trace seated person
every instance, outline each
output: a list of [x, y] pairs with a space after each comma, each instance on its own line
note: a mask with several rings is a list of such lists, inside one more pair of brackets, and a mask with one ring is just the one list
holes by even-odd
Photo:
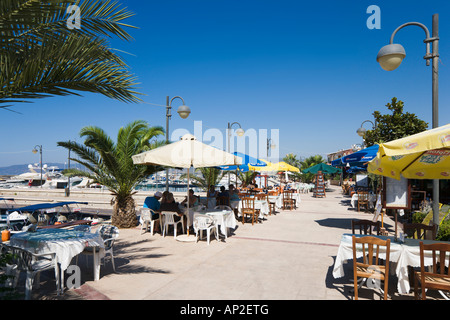
[[210, 185], [210, 186], [207, 193], [207, 197], [216, 197], [217, 195], [217, 191], [215, 189], [214, 185]]
[[[189, 207], [191, 208], [200, 204], [200, 202], [197, 196], [194, 195], [194, 192], [191, 188], [189, 191]], [[182, 202], [183, 205], [186, 205], [187, 203], [187, 196]]]
[[227, 190], [226, 191], [224, 186], [221, 186], [220, 189], [220, 191], [217, 196], [217, 205], [230, 205], [229, 201], [230, 199], [230, 195], [228, 191]]
[[183, 213], [179, 207], [177, 202], [175, 202], [172, 192], [171, 194], [170, 192], [166, 195], [165, 202], [161, 204], [160, 208], [160, 212], [166, 211], [175, 212], [179, 215], [178, 216], [174, 216], [174, 220], [177, 221], [179, 221], [183, 215]]
[[233, 184], [230, 184], [229, 189], [229, 193], [230, 201], [239, 201], [240, 199], [239, 197], [239, 193], [237, 189], [235, 188]]
[[[158, 212], [160, 208], [160, 204], [159, 200], [161, 199], [162, 195], [162, 193], [158, 191], [151, 197], [150, 196], [145, 198], [143, 206], [143, 208], [147, 208], [151, 209], [156, 212]], [[157, 219], [159, 218], [159, 214], [157, 213], [152, 213], [152, 219]]]

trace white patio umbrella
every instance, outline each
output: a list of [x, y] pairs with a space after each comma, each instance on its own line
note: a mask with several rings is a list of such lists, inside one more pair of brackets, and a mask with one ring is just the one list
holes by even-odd
[[[232, 154], [210, 146], [196, 140], [194, 136], [190, 134], [185, 134], [179, 141], [139, 154], [132, 156], [133, 162], [135, 164], [150, 165], [159, 165], [180, 168], [188, 168], [187, 200], [187, 212], [189, 212], [189, 172], [191, 167], [197, 168], [204, 167], [212, 167], [230, 165], [240, 165], [242, 161], [241, 158]], [[183, 238], [177, 237], [178, 241]]]

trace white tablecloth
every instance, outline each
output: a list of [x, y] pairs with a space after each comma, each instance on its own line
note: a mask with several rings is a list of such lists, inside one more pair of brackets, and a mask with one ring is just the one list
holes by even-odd
[[[276, 206], [278, 209], [282, 209], [283, 207], [283, 195], [281, 194], [277, 196], [269, 196], [269, 198], [271, 202], [275, 202]], [[296, 207], [298, 208], [301, 201], [300, 194], [301, 193], [293, 193], [292, 195], [292, 199], [296, 200]], [[273, 201], [274, 200], [276, 201]]]
[[[394, 242], [394, 237], [379, 236], [375, 236], [382, 239], [391, 239], [390, 252], [390, 270], [392, 275], [394, 271], [398, 278], [398, 282], [397, 289], [400, 294], [407, 294], [410, 289], [410, 285], [408, 275], [408, 266], [416, 267], [420, 267], [420, 251], [419, 244], [421, 240], [425, 244], [438, 243], [439, 241], [427, 240], [405, 239], [405, 243]], [[333, 278], [339, 278], [344, 276], [343, 262], [353, 259], [352, 238], [353, 234], [343, 234], [341, 240], [333, 270]], [[425, 256], [425, 265], [430, 266], [432, 263], [431, 257]], [[380, 258], [385, 259], [386, 257], [385, 252], [380, 252]], [[358, 258], [362, 257], [362, 252], [357, 252], [357, 256]], [[365, 235], [355, 235], [357, 238]], [[450, 243], [442, 241], [440, 242]]]
[[56, 253], [56, 258], [62, 271], [66, 270], [70, 263], [73, 257], [79, 254], [87, 247], [100, 247], [99, 257], [104, 257], [104, 243], [100, 235], [96, 233], [59, 229], [43, 229], [35, 232], [23, 232], [12, 235], [10, 240], [10, 244], [27, 250], [37, 254], [51, 253], [52, 252]]
[[[255, 209], [259, 209], [260, 210], [260, 214], [259, 217], [263, 219], [264, 215], [269, 215], [270, 211], [270, 208], [268, 202], [265, 200], [255, 200]], [[241, 211], [242, 207], [243, 206], [242, 201], [240, 201], [238, 207], [239, 214], [242, 215]]]
[[[374, 208], [374, 204], [376, 200], [376, 195], [374, 194], [369, 194], [369, 208], [372, 209]], [[358, 196], [358, 194], [354, 193], [351, 199], [351, 204], [352, 208], [357, 208]]]
[[236, 227], [236, 220], [234, 214], [234, 212], [229, 210], [220, 210], [216, 210], [198, 211], [197, 213], [205, 214], [210, 216], [215, 220], [216, 224], [220, 226], [220, 231], [223, 235], [227, 236], [228, 228], [235, 229]]

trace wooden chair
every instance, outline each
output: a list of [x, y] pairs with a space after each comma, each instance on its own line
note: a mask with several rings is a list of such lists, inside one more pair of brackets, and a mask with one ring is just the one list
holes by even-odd
[[245, 197], [241, 200], [242, 202], [242, 211], [241, 209], [242, 216], [242, 223], [244, 224], [246, 215], [251, 217], [252, 225], [253, 225], [255, 221], [257, 224], [260, 211], [259, 209], [255, 209], [255, 198], [249, 197]]
[[[415, 299], [419, 299], [419, 293], [418, 286], [421, 285], [421, 296], [422, 300], [426, 300], [426, 289], [431, 289], [445, 291], [450, 291], [450, 268], [446, 266], [446, 259], [448, 264], [449, 262], [450, 244], [445, 243], [425, 244], [420, 241], [420, 272], [416, 271], [414, 279], [414, 291]], [[431, 251], [432, 257], [432, 271], [426, 272], [425, 269], [425, 251]]]
[[[437, 228], [435, 224], [431, 226], [419, 223], [407, 223], [403, 225], [403, 230], [405, 234], [405, 237], [415, 239], [423, 240], [427, 239], [434, 240], [436, 239]], [[410, 286], [414, 288], [414, 271], [415, 273], [414, 267], [408, 265], [408, 275]]]
[[218, 196], [216, 201], [216, 205], [223, 205], [230, 206], [230, 204], [229, 197], [225, 196]]
[[[426, 240], [424, 239], [434, 240], [436, 239], [437, 229], [436, 225], [432, 225], [432, 226], [419, 223], [408, 223], [403, 225], [403, 229], [406, 237], [416, 239]], [[428, 235], [427, 231], [429, 231]]]
[[373, 232], [376, 228], [376, 235], [381, 235], [381, 225], [380, 221], [376, 221], [376, 222], [369, 220], [352, 220], [352, 234], [356, 234], [355, 230], [359, 230], [359, 234], [361, 234], [368, 235], [366, 234], [372, 235], [372, 230]]
[[365, 207], [365, 211], [368, 211], [369, 209], [369, 192], [367, 191], [358, 191], [357, 193], [358, 197], [358, 201], [357, 208], [358, 212], [360, 211], [360, 207]]
[[[384, 292], [384, 300], [387, 300], [388, 290], [389, 267], [390, 245], [390, 239], [384, 240], [375, 237], [369, 236], [360, 237], [352, 236], [353, 252], [353, 261], [354, 283], [354, 294], [355, 300], [358, 300], [358, 288], [360, 288], [364, 282], [371, 281], [370, 286], [371, 288], [377, 287], [377, 282], [380, 290]], [[363, 255], [363, 262], [357, 262], [357, 244], [361, 244]], [[386, 256], [385, 260], [379, 259], [380, 247], [385, 247]], [[358, 277], [363, 278], [364, 281], [358, 284]], [[384, 281], [384, 291], [381, 287], [381, 281]]]
[[289, 209], [291, 210], [295, 209], [296, 204], [296, 200], [291, 196], [293, 196], [293, 192], [288, 190], [284, 191], [283, 192], [283, 210], [286, 210], [287, 207], [291, 208]]
[[269, 198], [269, 194], [267, 194], [266, 197], [266, 201], [268, 202], [269, 206], [269, 214], [270, 216], [273, 212], [275, 214], [276, 207], [276, 203], [275, 202], [271, 202]]

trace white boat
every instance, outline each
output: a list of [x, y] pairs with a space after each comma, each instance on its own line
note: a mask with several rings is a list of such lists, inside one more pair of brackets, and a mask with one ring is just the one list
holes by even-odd
[[[0, 188], [16, 188], [39, 187], [53, 189], [63, 189], [67, 187], [69, 182], [69, 178], [62, 174], [62, 169], [56, 166], [47, 166], [45, 163], [42, 169], [41, 173], [41, 168], [38, 164], [32, 165], [28, 165], [29, 172], [27, 172], [14, 176], [7, 180], [0, 182]], [[70, 182], [71, 187], [79, 184], [83, 179], [79, 177], [71, 177]]]

